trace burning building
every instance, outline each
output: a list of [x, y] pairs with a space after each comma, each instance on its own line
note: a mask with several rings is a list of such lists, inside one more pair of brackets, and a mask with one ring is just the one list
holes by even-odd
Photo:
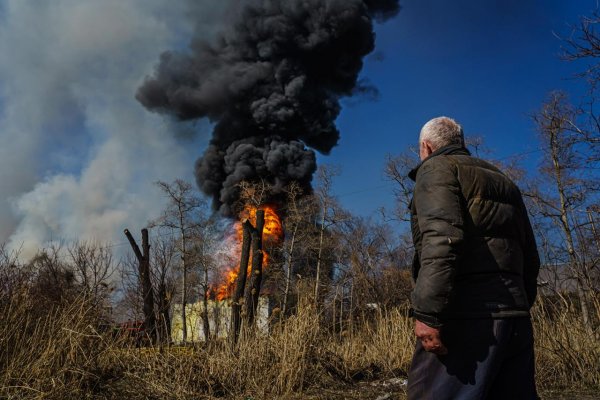
[[[186, 324], [187, 333], [186, 337], [190, 341], [205, 341], [206, 337], [203, 315], [207, 316], [209, 336], [216, 338], [224, 338], [228, 337], [236, 320], [233, 314], [238, 313], [238, 325], [241, 306], [245, 302], [245, 316], [252, 312], [254, 321], [259, 331], [264, 333], [268, 332], [269, 320], [273, 306], [268, 291], [254, 297], [252, 291], [253, 284], [245, 285], [246, 280], [253, 282], [269, 267], [271, 258], [269, 250], [277, 247], [283, 241], [283, 231], [281, 221], [274, 207], [270, 205], [264, 205], [258, 208], [246, 206], [241, 214], [244, 222], [239, 221], [234, 224], [231, 234], [226, 238], [226, 245], [236, 260], [242, 254], [242, 260], [240, 264], [225, 266], [219, 270], [219, 276], [216, 280], [217, 284], [210, 288], [205, 302], [201, 300], [191, 304], [186, 305]], [[248, 249], [244, 250], [244, 243], [248, 238], [244, 238], [244, 228], [261, 226], [263, 247], [253, 247], [252, 252]], [[177, 343], [183, 341], [182, 304], [177, 304], [173, 307], [172, 334], [173, 340]], [[248, 308], [253, 302], [257, 302], [256, 306], [252, 311]], [[240, 270], [246, 271], [241, 280]], [[260, 265], [260, 273], [256, 269], [256, 265]], [[260, 260], [254, 260], [255, 256], [260, 256]], [[239, 326], [233, 330], [239, 333]], [[248, 259], [243, 261], [244, 253]], [[247, 268], [248, 264], [252, 265], [252, 269]], [[241, 289], [236, 297], [237, 288]]]

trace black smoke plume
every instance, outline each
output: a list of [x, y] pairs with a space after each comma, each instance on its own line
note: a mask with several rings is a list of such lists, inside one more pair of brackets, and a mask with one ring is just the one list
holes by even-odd
[[238, 0], [240, 8], [231, 27], [210, 43], [198, 37], [193, 39], [187, 52], [170, 51], [163, 53], [153, 75], [147, 78], [135, 96], [149, 110], [173, 115], [182, 121], [206, 117], [215, 123], [213, 137], [203, 156], [196, 163], [195, 172], [198, 185], [205, 194], [212, 196], [214, 206], [224, 215], [231, 215], [238, 196], [237, 184], [242, 180], [255, 181], [263, 180], [273, 185], [272, 196], [275, 200], [290, 181], [298, 181], [308, 192], [316, 166], [315, 150], [327, 155], [338, 142], [339, 134], [335, 121], [340, 112], [340, 98], [352, 95], [357, 88], [357, 77], [363, 65], [363, 58], [374, 49], [373, 20], [381, 22], [397, 14], [399, 10], [398, 0]]

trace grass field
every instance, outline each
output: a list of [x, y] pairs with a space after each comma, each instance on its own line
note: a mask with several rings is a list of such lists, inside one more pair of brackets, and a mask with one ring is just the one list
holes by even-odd
[[[27, 293], [22, 293], [1, 307], [3, 317], [0, 323], [0, 399], [88, 399], [122, 398], [139, 399], [203, 399], [220, 398], [243, 399], [379, 399], [404, 398], [404, 380], [414, 344], [411, 321], [402, 307], [378, 312], [368, 319], [356, 319], [353, 329], [335, 333], [323, 325], [318, 311], [307, 302], [299, 306], [297, 314], [280, 323], [274, 324], [270, 336], [245, 332], [234, 350], [225, 342], [215, 342], [204, 346], [148, 348], [128, 348], [123, 340], [97, 332], [95, 326], [96, 316], [90, 303], [80, 299], [62, 304], [45, 313], [36, 312], [37, 302]], [[537, 355], [538, 385], [545, 398], [560, 398], [562, 393], [575, 392], [582, 398], [600, 387], [600, 349], [597, 340], [584, 329], [576, 313], [566, 309], [548, 309], [549, 305], [541, 301], [534, 310]]]

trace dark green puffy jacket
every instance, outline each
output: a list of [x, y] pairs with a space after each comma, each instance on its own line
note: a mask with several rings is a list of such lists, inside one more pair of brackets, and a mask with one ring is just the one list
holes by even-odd
[[448, 146], [435, 152], [410, 173], [410, 177], [416, 181], [411, 208], [411, 225], [415, 250], [413, 273], [415, 286], [412, 296], [413, 315], [426, 324], [438, 327], [446, 320], [464, 318], [494, 318], [527, 316], [536, 296], [536, 283], [540, 262], [533, 233], [520, 191], [512, 181], [490, 163], [474, 157], [464, 147]]

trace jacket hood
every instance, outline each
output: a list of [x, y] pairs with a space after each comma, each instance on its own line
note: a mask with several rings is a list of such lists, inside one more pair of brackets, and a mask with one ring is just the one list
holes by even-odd
[[409, 172], [408, 177], [414, 181], [416, 181], [416, 178], [418, 170], [425, 162], [432, 158], [436, 156], [443, 155], [471, 155], [470, 151], [461, 145], [449, 145], [441, 148], [435, 151], [429, 156], [425, 159]]

